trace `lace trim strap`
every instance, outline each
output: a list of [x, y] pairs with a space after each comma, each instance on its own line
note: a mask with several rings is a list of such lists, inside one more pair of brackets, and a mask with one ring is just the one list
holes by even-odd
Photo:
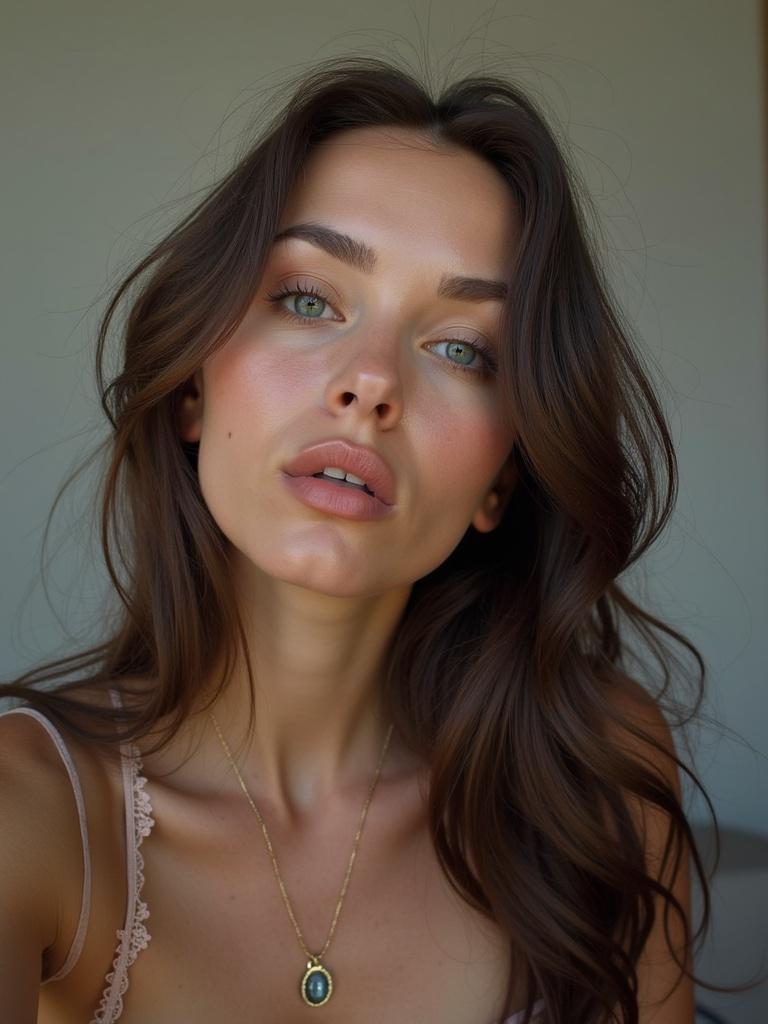
[[[147, 779], [141, 774], [142, 762], [137, 748], [129, 743], [122, 746], [122, 773], [124, 796], [126, 837], [127, 900], [125, 926], [116, 932], [118, 944], [111, 971], [105, 977], [106, 985], [96, 1015], [89, 1024], [111, 1024], [119, 1018], [123, 1010], [123, 999], [129, 983], [128, 970], [135, 961], [140, 951], [146, 948], [151, 938], [144, 922], [150, 915], [146, 904], [141, 897], [144, 881], [144, 862], [140, 847], [143, 839], [149, 836], [154, 823], [150, 798], [145, 789]], [[117, 707], [123, 706], [118, 693], [114, 688], [110, 693], [113, 703]]]

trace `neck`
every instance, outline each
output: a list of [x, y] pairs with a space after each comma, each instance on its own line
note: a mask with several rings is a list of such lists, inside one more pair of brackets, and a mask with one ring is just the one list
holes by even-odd
[[[384, 709], [381, 690], [382, 664], [411, 589], [407, 588], [365, 598], [334, 597], [263, 577], [240, 603], [253, 669], [253, 689], [242, 659], [212, 709], [249, 788], [253, 783], [276, 811], [288, 817], [311, 812], [331, 798], [370, 782], [379, 760], [390, 724]], [[412, 759], [393, 733], [382, 772], [402, 770]], [[255, 706], [254, 732], [249, 737], [247, 727], [251, 691]], [[209, 721], [205, 741], [218, 747], [218, 740]]]

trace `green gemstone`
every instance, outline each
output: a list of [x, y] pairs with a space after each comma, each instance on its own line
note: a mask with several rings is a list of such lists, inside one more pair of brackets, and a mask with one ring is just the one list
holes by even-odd
[[310, 971], [304, 983], [304, 989], [307, 1000], [311, 1003], [317, 1004], [322, 1002], [328, 994], [329, 987], [327, 977], [320, 969]]

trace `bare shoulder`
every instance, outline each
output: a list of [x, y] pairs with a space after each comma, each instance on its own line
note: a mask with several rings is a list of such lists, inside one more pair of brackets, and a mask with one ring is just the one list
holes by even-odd
[[[679, 827], [672, 828], [671, 808], [663, 794], [661, 804], [626, 791], [627, 802], [642, 840], [648, 873], [666, 888], [674, 908], [668, 923], [664, 920], [667, 897], [655, 893], [655, 918], [637, 965], [639, 1024], [692, 1024], [694, 1016], [694, 990], [692, 980], [682, 973], [682, 965], [692, 970], [691, 948], [684, 931], [691, 924], [690, 853], [687, 841]], [[628, 681], [613, 692], [611, 701], [621, 720], [609, 724], [607, 729], [610, 741], [672, 791], [678, 804], [677, 823], [683, 820], [680, 773], [672, 731], [657, 701], [637, 683]]]
[[[95, 857], [101, 861], [120, 857], [122, 810], [118, 767], [96, 747], [41, 706], [40, 713], [49, 724], [48, 728], [29, 707], [6, 709], [0, 715], [0, 818], [3, 824], [0, 845], [0, 900], [4, 909], [0, 919], [0, 1003], [5, 1009], [10, 998], [16, 1014], [8, 1019], [33, 1019], [41, 978], [59, 970], [72, 946], [83, 904], [84, 862], [83, 825], [87, 833], [91, 864]], [[103, 700], [105, 695], [86, 686], [68, 691], [84, 707]], [[81, 794], [83, 817], [77, 802]]]
[[[672, 731], [658, 702], [641, 684], [629, 678], [625, 678], [610, 691], [609, 702], [617, 717], [607, 719], [604, 724], [604, 735], [613, 748], [620, 751], [657, 782], [670, 788], [678, 802], [682, 801], [681, 770], [677, 759], [678, 755]], [[666, 811], [654, 801], [643, 799], [623, 779], [615, 779], [621, 786], [629, 809], [644, 838], [647, 855], [655, 861], [660, 848], [664, 847], [669, 829], [669, 819]], [[608, 823], [612, 831], [614, 824]]]
[[659, 770], [679, 795], [679, 781], [678, 768], [675, 762], [676, 749], [671, 729], [656, 699], [638, 681], [624, 676], [609, 692], [609, 700], [618, 716], [618, 720], [611, 719], [606, 722], [607, 735], [611, 742], [647, 766]]
[[63, 816], [62, 811], [70, 802], [74, 804], [71, 784], [62, 759], [51, 737], [39, 721], [25, 713], [5, 713], [0, 716], [0, 800], [3, 812], [4, 840], [14, 831], [41, 828]]
[[0, 899], [4, 908], [0, 930], [0, 992], [23, 991], [28, 999], [31, 985], [38, 986], [44, 952], [55, 944], [62, 924], [62, 910], [66, 906], [73, 879], [82, 877], [82, 851], [78, 815], [71, 783], [59, 753], [42, 726], [29, 715], [14, 713], [0, 716], [0, 819], [3, 823], [0, 851]]
[[[70, 890], [80, 899], [83, 857], [80, 820], [74, 786], [63, 757], [48, 729], [33, 715], [10, 709], [11, 713], [0, 713], [0, 813], [3, 823], [3, 837], [0, 869], [5, 875], [4, 884], [27, 882], [15, 887], [20, 899], [25, 890], [32, 901], [38, 903], [43, 914], [49, 914], [45, 908], [67, 905]], [[104, 817], [105, 808], [113, 801], [114, 784], [109, 779], [115, 773], [100, 748], [86, 741], [41, 709], [41, 713], [50, 723], [62, 741], [85, 804], [87, 826], [90, 832]], [[83, 686], [66, 691], [80, 704], [90, 706], [110, 701], [108, 695]], [[45, 927], [50, 932], [50, 920]]]

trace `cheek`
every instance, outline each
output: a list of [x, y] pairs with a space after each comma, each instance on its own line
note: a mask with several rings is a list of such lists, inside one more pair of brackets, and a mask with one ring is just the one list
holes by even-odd
[[201, 492], [216, 522], [232, 540], [237, 531], [238, 509], [250, 508], [266, 478], [277, 474], [280, 460], [285, 456], [285, 430], [305, 394], [306, 384], [296, 372], [296, 361], [290, 366], [284, 353], [233, 338], [206, 364], [203, 423], [199, 449], [198, 468]]
[[450, 518], [469, 519], [504, 460], [512, 443], [501, 423], [497, 408], [478, 390], [477, 400], [449, 406], [437, 406], [424, 421], [424, 435], [414, 441], [423, 475], [421, 481], [427, 484], [428, 493], [438, 497], [444, 514], [450, 512]]
[[271, 437], [280, 438], [280, 428], [290, 421], [292, 409], [305, 395], [311, 375], [309, 368], [288, 349], [248, 336], [235, 334], [225, 346], [213, 356], [206, 370], [204, 432], [217, 444], [231, 432], [230, 447], [237, 448], [243, 444], [251, 453], [251, 457], [270, 455], [272, 448], [263, 448]]

